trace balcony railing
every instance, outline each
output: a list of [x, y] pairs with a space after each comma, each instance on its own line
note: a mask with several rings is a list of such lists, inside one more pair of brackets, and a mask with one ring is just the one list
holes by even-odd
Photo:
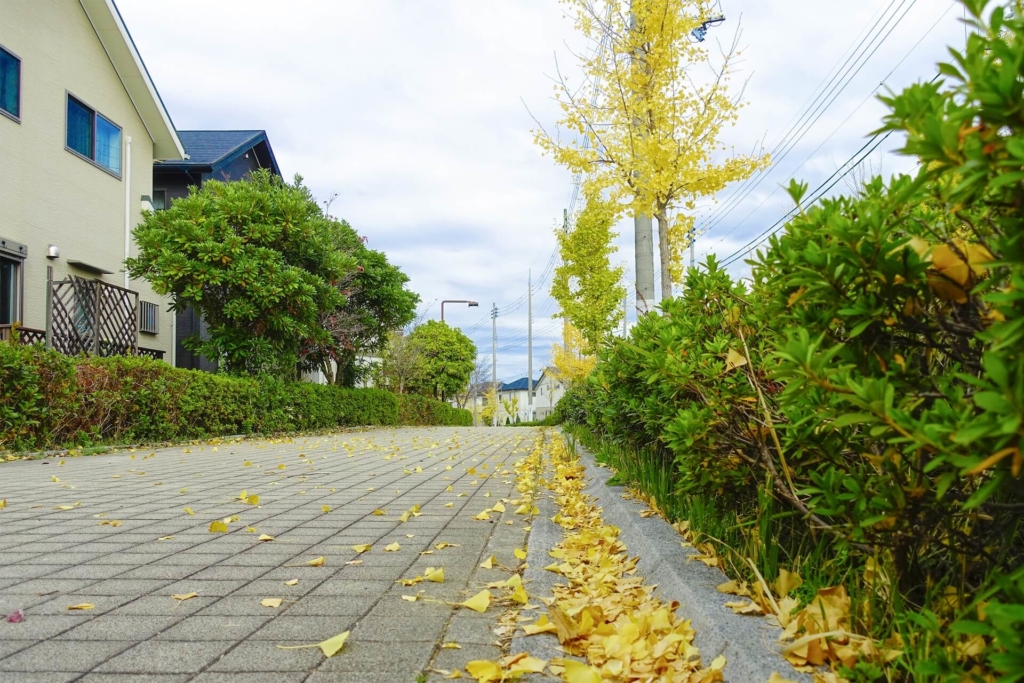
[[[0, 342], [10, 342], [16, 339], [18, 343], [25, 345], [40, 344], [46, 345], [46, 331], [17, 325], [0, 325]], [[162, 361], [165, 354], [163, 350], [141, 347], [133, 347], [111, 343], [106, 341], [100, 341], [100, 355], [104, 356], [121, 355], [136, 355]], [[65, 348], [69, 345], [55, 336], [54, 348], [58, 350]]]
[[41, 330], [25, 327], [18, 325], [5, 324], [0, 326], [0, 341], [11, 341], [16, 337], [21, 344], [32, 345], [30, 344], [41, 343], [45, 344], [46, 336], [45, 330]]

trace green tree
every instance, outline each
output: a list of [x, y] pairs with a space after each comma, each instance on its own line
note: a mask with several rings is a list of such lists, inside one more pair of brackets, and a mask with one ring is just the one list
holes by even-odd
[[413, 320], [420, 296], [406, 287], [409, 279], [398, 267], [389, 263], [384, 253], [366, 248], [363, 238], [344, 221], [339, 221], [338, 248], [353, 257], [357, 265], [355, 271], [348, 280], [338, 285], [347, 300], [338, 309], [323, 312], [320, 323], [331, 336], [326, 344], [313, 347], [304, 360], [305, 367], [322, 369], [329, 383], [352, 387], [369, 369], [359, 365], [359, 356], [381, 353], [388, 343], [389, 333], [402, 328]]
[[452, 328], [445, 323], [437, 321], [429, 321], [413, 330], [410, 336], [412, 342], [417, 346], [419, 357], [418, 370], [408, 384], [410, 391], [430, 396], [443, 401], [464, 390], [474, 369], [477, 352], [475, 344], [459, 330]]
[[625, 295], [625, 288], [620, 284], [623, 274], [623, 267], [611, 267], [610, 257], [615, 251], [612, 241], [616, 234], [612, 230], [615, 212], [611, 203], [596, 196], [588, 196], [585, 205], [576, 222], [574, 229], [568, 232], [560, 230], [556, 232], [562, 262], [555, 270], [551, 293], [562, 309], [553, 317], [563, 317], [580, 332], [585, 342], [583, 350], [586, 355], [593, 355], [603, 341], [620, 322], [624, 313], [620, 305]]
[[380, 365], [371, 372], [376, 386], [400, 394], [406, 393], [408, 387], [412, 384], [419, 374], [421, 367], [419, 346], [410, 334], [405, 334], [401, 329], [391, 331], [388, 335], [386, 343], [382, 350]]
[[326, 217], [299, 177], [290, 184], [262, 169], [243, 181], [228, 183], [212, 181], [173, 203], [168, 210], [148, 214], [134, 232], [140, 255], [125, 262], [130, 276], [148, 280], [158, 294], [171, 296], [174, 311], [193, 306], [208, 324], [209, 340], [190, 338], [185, 343], [190, 348], [217, 360], [228, 373], [294, 376], [303, 348], [328, 343], [328, 334], [319, 323], [322, 312], [339, 309], [346, 300], [338, 286], [356, 268], [355, 258], [337, 249], [342, 225]]

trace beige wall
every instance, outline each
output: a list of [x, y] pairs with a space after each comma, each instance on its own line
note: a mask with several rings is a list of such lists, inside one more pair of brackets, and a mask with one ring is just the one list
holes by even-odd
[[[132, 228], [141, 220], [142, 197], [152, 195], [153, 143], [81, 5], [75, 0], [0, 0], [0, 45], [21, 58], [21, 123], [0, 115], [0, 236], [29, 246], [25, 263], [24, 326], [44, 328], [46, 268], [53, 265], [56, 280], [74, 273], [124, 287], [126, 141], [131, 138], [129, 217]], [[122, 128], [122, 178], [116, 177], [65, 149], [66, 96], [68, 92]], [[164, 350], [164, 361], [172, 363], [174, 315], [167, 312], [167, 301], [155, 295], [145, 281], [130, 283], [142, 300], [160, 304], [159, 335], [140, 333], [139, 346]], [[99, 277], [66, 264], [71, 258], [114, 272]], [[48, 244], [57, 245], [61, 258], [51, 261], [45, 258]]]

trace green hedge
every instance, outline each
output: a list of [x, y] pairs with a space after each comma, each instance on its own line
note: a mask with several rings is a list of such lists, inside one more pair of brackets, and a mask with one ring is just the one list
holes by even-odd
[[38, 347], [0, 343], [0, 450], [29, 450], [81, 444], [153, 442], [234, 434], [268, 433], [369, 425], [470, 425], [471, 414], [425, 397], [400, 396], [378, 389], [352, 389], [301, 382], [239, 378], [173, 368], [162, 362], [141, 358], [68, 357]]
[[472, 414], [469, 410], [455, 408], [445, 403], [424, 396], [413, 394], [398, 394], [398, 415], [399, 423], [403, 425], [434, 425], [457, 426], [473, 426]]

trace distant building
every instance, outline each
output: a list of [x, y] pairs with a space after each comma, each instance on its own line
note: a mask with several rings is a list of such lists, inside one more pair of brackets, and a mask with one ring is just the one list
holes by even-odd
[[[253, 170], [267, 169], [280, 177], [280, 170], [265, 130], [194, 130], [177, 132], [185, 150], [184, 158], [156, 162], [153, 166], [153, 208], [157, 210], [168, 208], [173, 200], [187, 196], [190, 187], [200, 188], [209, 180], [228, 182], [245, 179]], [[196, 334], [203, 338], [207, 336], [206, 324], [192, 307], [177, 313], [175, 320], [176, 344], [175, 365], [181, 368], [215, 371], [218, 365], [214, 360], [201, 357], [185, 347], [182, 340]]]

